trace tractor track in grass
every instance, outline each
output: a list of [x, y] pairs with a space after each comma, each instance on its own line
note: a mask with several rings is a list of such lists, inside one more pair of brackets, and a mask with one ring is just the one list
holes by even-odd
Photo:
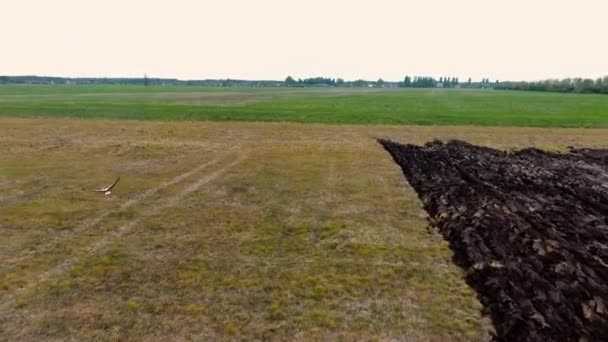
[[477, 292], [496, 328], [495, 341], [608, 341], [608, 150], [573, 149], [568, 153], [558, 154], [531, 148], [509, 153], [457, 141], [428, 143], [424, 146], [405, 145], [385, 140], [378, 140], [400, 167], [424, 205], [431, 218], [431, 223], [440, 230], [454, 252], [454, 261], [466, 271], [466, 280]]
[[[76, 256], [68, 259], [53, 267], [36, 275], [23, 286], [9, 293], [5, 293], [0, 304], [0, 312], [6, 312], [15, 307], [15, 300], [19, 297], [26, 295], [40, 284], [50, 280], [57, 279], [64, 275], [83, 258], [98, 253], [122, 237], [130, 232], [140, 223], [145, 219], [158, 214], [163, 210], [168, 209], [177, 205], [187, 196], [200, 189], [205, 185], [222, 176], [233, 168], [247, 158], [247, 152], [239, 152], [234, 158], [230, 159], [228, 163], [215, 170], [203, 175], [195, 181], [188, 184], [178, 193], [148, 208], [142, 215], [119, 227], [102, 238], [89, 245], [80, 257]], [[225, 158], [214, 163], [219, 163], [225, 161], [229, 158]], [[188, 177], [177, 176], [182, 180]], [[189, 176], [194, 174], [196, 172], [191, 172]]]

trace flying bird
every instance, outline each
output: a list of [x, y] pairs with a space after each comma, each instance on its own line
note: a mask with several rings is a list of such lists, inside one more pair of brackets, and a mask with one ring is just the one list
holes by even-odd
[[120, 177], [118, 177], [113, 184], [110, 185], [104, 188], [99, 189], [95, 190], [91, 190], [91, 191], [96, 192], [101, 192], [105, 194], [105, 195], [109, 195], [111, 194], [111, 190], [116, 186], [120, 179]]

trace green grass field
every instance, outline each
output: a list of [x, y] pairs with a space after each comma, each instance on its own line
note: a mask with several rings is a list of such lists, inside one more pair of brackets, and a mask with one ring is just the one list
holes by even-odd
[[519, 126], [550, 127], [608, 127], [608, 96], [594, 95], [468, 90], [444, 90], [434, 89], [418, 90], [278, 88], [231, 88], [111, 86], [0, 86], [0, 116], [100, 118], [150, 120], [262, 121], [341, 124], [448, 125]]

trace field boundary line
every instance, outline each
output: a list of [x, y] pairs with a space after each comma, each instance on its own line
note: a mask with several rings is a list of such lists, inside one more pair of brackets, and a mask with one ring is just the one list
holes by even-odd
[[67, 260], [49, 270], [43, 272], [33, 279], [26, 285], [14, 291], [13, 294], [6, 294], [4, 302], [0, 304], [0, 312], [6, 312], [14, 306], [14, 301], [17, 296], [25, 294], [44, 281], [59, 277], [67, 272], [82, 258], [98, 252], [119, 238], [127, 234], [139, 223], [144, 219], [155, 215], [162, 210], [175, 206], [188, 195], [198, 190], [204, 185], [223, 175], [232, 168], [246, 159], [248, 153], [241, 153], [228, 164], [192, 183], [176, 195], [172, 196], [163, 203], [153, 207], [141, 216], [123, 225], [105, 237], [92, 244], [87, 248], [82, 257], [74, 257]]
[[196, 173], [201, 171], [220, 162], [222, 158], [219, 156], [209, 161], [207, 161], [188, 171], [174, 177], [170, 180], [162, 183], [141, 193], [137, 194], [133, 197], [127, 200], [117, 208], [104, 212], [93, 218], [85, 219], [86, 220], [75, 227], [75, 228], [56, 235], [53, 238], [38, 246], [33, 250], [29, 250], [24, 253], [20, 253], [14, 257], [4, 261], [2, 267], [2, 274], [12, 271], [21, 262], [37, 254], [43, 253], [48, 251], [59, 243], [67, 239], [78, 235], [97, 225], [107, 217], [112, 214], [122, 211], [139, 204], [160, 191], [170, 186], [177, 184]]

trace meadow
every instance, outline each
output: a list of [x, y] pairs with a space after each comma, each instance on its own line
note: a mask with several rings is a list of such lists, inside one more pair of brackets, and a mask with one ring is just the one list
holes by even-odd
[[249, 121], [346, 124], [429, 125], [533, 126], [538, 127], [574, 127], [603, 128], [608, 127], [608, 96], [483, 90], [399, 89], [324, 88], [216, 88], [152, 86], [6, 86], [0, 87], [0, 116], [99, 118], [147, 120], [164, 120]]
[[[374, 141], [375, 136], [421, 144], [435, 138], [455, 138], [506, 149], [533, 145], [558, 151], [567, 145], [606, 146], [606, 129], [571, 129], [306, 125], [274, 123], [150, 122], [140, 121], [0, 118], [0, 250], [0, 331], [7, 340], [40, 338], [45, 339], [305, 339], [366, 338], [450, 341], [475, 341], [486, 338], [491, 325], [481, 315], [478, 301], [463, 279], [463, 273], [451, 261], [452, 253], [439, 234], [427, 229], [426, 215], [418, 198], [388, 154]], [[110, 197], [84, 190], [112, 182], [118, 174], [122, 180]]]

